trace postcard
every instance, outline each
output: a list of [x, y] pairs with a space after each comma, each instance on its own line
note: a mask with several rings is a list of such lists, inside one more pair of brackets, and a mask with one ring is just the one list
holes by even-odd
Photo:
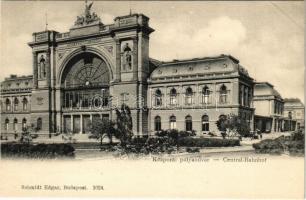
[[79, 197], [130, 198], [207, 198], [304, 199], [305, 112], [304, 99], [304, 1], [94, 1], [1, 1], [1, 75], [1, 124], [0, 197]]

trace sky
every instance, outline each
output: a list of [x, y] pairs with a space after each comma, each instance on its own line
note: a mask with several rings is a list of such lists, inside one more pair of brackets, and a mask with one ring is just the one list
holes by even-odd
[[[246, 68], [251, 76], [257, 81], [267, 81], [274, 85], [283, 98], [297, 97], [304, 101], [304, 1], [295, 1], [291, 2], [247, 1], [224, 2], [196, 1], [189, 2], [181, 1], [164, 2], [160, 1], [147, 2], [141, 1], [95, 1], [92, 10], [100, 16], [104, 24], [111, 24], [116, 16], [129, 14], [130, 10], [134, 13], [143, 13], [150, 18], [150, 25], [155, 31], [150, 36], [150, 57], [163, 61], [220, 55], [221, 54], [229, 54], [240, 60], [240, 64]], [[1, 7], [0, 64], [1, 68], [0, 81], [11, 74], [24, 75], [32, 75], [32, 55], [31, 48], [26, 44], [32, 40], [32, 33], [45, 30], [47, 12], [48, 29], [66, 33], [74, 23], [76, 16], [81, 14], [84, 9], [84, 1], [12, 1], [1, 1]]]

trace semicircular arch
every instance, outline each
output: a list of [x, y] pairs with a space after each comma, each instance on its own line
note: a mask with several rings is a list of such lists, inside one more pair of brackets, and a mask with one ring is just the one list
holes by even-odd
[[104, 61], [109, 73], [109, 78], [111, 79], [108, 81], [112, 81], [114, 76], [113, 77], [113, 72], [114, 66], [109, 57], [104, 55], [106, 54], [104, 53], [100, 50], [92, 47], [87, 47], [86, 50], [82, 50], [81, 48], [75, 50], [69, 53], [63, 60], [60, 65], [57, 75], [57, 84], [61, 84], [63, 80], [63, 76], [65, 71], [68, 66], [69, 68], [69, 62], [78, 56], [79, 56], [86, 53], [92, 54], [98, 57], [102, 60]]

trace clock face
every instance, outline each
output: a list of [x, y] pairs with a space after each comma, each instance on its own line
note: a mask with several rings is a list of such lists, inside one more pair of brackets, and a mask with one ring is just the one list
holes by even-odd
[[71, 66], [67, 66], [69, 71], [67, 73], [64, 82], [65, 82], [65, 86], [72, 87], [88, 86], [95, 85], [104, 85], [109, 83], [109, 71], [107, 65], [104, 60], [98, 57], [93, 54], [88, 53], [84, 53], [76, 59], [74, 59], [72, 63], [67, 63]]

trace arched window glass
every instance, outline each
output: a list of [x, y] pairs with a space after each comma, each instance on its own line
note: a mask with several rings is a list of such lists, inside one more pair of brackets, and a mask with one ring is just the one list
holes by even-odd
[[6, 99], [6, 111], [10, 111], [11, 109], [11, 101], [8, 99]]
[[22, 105], [23, 103], [23, 111], [26, 111], [27, 110], [28, 102], [27, 98], [23, 98]]
[[43, 119], [39, 118], [37, 120], [37, 130], [41, 130], [42, 128], [42, 120]]
[[224, 85], [223, 84], [220, 88], [220, 101], [218, 101], [222, 104], [227, 103], [227, 96], [228, 92], [226, 86]]
[[209, 130], [209, 119], [208, 115], [203, 115], [202, 118], [202, 131], [205, 132], [203, 131], [208, 132]]
[[26, 127], [27, 120], [24, 118], [22, 121], [22, 128], [23, 130], [27, 128]]
[[187, 105], [191, 105], [193, 102], [193, 92], [192, 88], [188, 87], [186, 90], [185, 95], [185, 104]]
[[162, 94], [160, 90], [158, 88], [155, 93], [155, 106], [161, 106], [162, 104]]
[[6, 119], [5, 122], [5, 130], [8, 131], [9, 129], [9, 119]]
[[13, 130], [16, 131], [17, 129], [18, 120], [15, 118], [13, 122]]
[[160, 131], [161, 129], [161, 117], [160, 116], [156, 116], [155, 119], [155, 123], [154, 121], [155, 125], [155, 131]]
[[170, 105], [176, 105], [177, 103], [177, 99], [176, 101], [177, 96], [177, 92], [175, 88], [172, 88], [170, 92]]
[[186, 131], [192, 131], [192, 117], [188, 115], [188, 116], [185, 117], [185, 123]]
[[17, 111], [18, 109], [19, 100], [16, 98], [14, 100], [14, 111]]
[[202, 103], [204, 104], [208, 104], [209, 102], [209, 98], [210, 92], [208, 87], [206, 86], [205, 86], [202, 91]]
[[170, 119], [170, 129], [176, 129], [176, 117], [175, 116], [171, 116]]

